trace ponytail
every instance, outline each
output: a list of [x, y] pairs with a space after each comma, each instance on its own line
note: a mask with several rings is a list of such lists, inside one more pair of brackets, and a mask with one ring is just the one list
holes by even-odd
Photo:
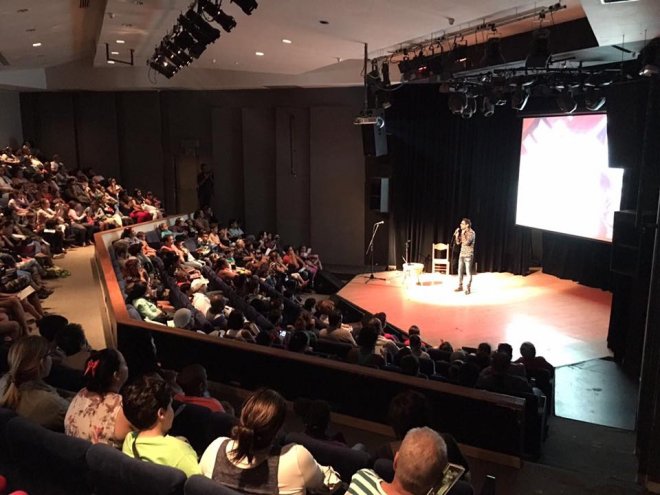
[[18, 387], [15, 382], [13, 375], [9, 372], [7, 375], [8, 381], [7, 386], [0, 400], [0, 407], [3, 407], [14, 410], [17, 408], [20, 401], [20, 391]]
[[270, 448], [278, 432], [283, 425], [286, 413], [286, 404], [284, 400], [277, 392], [267, 389], [261, 389], [253, 394], [244, 405], [239, 422], [232, 430], [232, 438], [235, 442], [235, 446], [230, 453], [232, 460], [236, 462], [244, 458], [251, 462], [257, 452]]
[[46, 358], [48, 354], [49, 346], [48, 342], [43, 336], [32, 335], [20, 339], [13, 344], [9, 350], [7, 358], [9, 366], [9, 370], [7, 374], [7, 386], [0, 400], [0, 406], [9, 408], [14, 410], [19, 406], [21, 396], [20, 387], [24, 383], [41, 378], [40, 374], [42, 367], [42, 360]]
[[246, 457], [250, 464], [255, 455], [255, 433], [253, 429], [240, 424], [233, 427], [232, 432], [232, 437], [235, 441], [235, 446], [230, 453], [233, 461], [237, 462]]

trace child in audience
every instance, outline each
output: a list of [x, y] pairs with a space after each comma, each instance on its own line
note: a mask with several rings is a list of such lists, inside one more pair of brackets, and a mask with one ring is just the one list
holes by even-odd
[[121, 396], [119, 392], [128, 377], [128, 369], [123, 356], [117, 349], [104, 349], [100, 351], [93, 351], [86, 363], [84, 374], [86, 381], [86, 386], [73, 398], [66, 414], [64, 425], [66, 435], [85, 439], [94, 443], [103, 443], [111, 445], [117, 448], [121, 448], [125, 437], [131, 430], [131, 426], [123, 413]]
[[157, 375], [143, 375], [125, 387], [122, 393], [124, 414], [136, 430], [127, 435], [123, 444], [122, 451], [130, 457], [180, 469], [188, 476], [201, 473], [196, 454], [190, 445], [181, 439], [167, 435], [172, 426], [174, 415], [172, 407], [172, 391], [169, 385]]
[[177, 383], [181, 388], [184, 393], [175, 395], [174, 400], [182, 403], [193, 404], [207, 408], [213, 412], [225, 412], [224, 408], [218, 400], [210, 396], [208, 389], [208, 382], [206, 369], [201, 364], [195, 364], [184, 367], [178, 374], [176, 379]]

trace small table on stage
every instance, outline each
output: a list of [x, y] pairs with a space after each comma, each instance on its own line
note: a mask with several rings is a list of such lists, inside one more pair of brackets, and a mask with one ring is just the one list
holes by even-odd
[[420, 263], [404, 263], [403, 268], [404, 278], [403, 276], [404, 285], [411, 280], [416, 280], [416, 285], [421, 285], [420, 276], [423, 272], [424, 268], [424, 264]]

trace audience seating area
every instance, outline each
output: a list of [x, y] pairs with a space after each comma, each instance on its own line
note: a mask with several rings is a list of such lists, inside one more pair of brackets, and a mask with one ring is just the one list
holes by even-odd
[[[276, 346], [264, 346], [233, 339], [224, 339], [198, 332], [149, 323], [131, 318], [124, 300], [121, 278], [113, 265], [112, 243], [121, 237], [122, 229], [104, 231], [96, 235], [96, 259], [101, 271], [108, 310], [114, 327], [107, 337], [108, 343], [116, 343], [126, 358], [131, 372], [140, 372], [144, 363], [156, 360], [164, 367], [177, 370], [196, 361], [206, 367], [210, 380], [250, 390], [265, 386], [276, 389], [289, 400], [303, 397], [327, 400], [335, 411], [358, 418], [385, 424], [388, 401], [399, 392], [410, 389], [422, 391], [431, 401], [434, 413], [443, 431], [450, 432], [463, 444], [516, 457], [537, 457], [540, 453], [545, 430], [544, 408], [540, 408], [537, 397], [514, 397], [461, 386], [448, 382], [443, 376], [444, 356], [432, 355], [430, 360], [421, 360], [422, 373], [433, 378], [414, 377], [394, 372], [397, 368], [377, 369], [357, 366], [341, 361], [353, 346], [319, 338], [312, 354], [292, 352]], [[232, 297], [232, 289], [211, 270], [202, 267], [203, 275], [210, 281], [209, 288], [223, 291], [234, 307], [241, 309], [247, 317], [263, 330], [273, 326], [270, 322], [236, 297]], [[176, 303], [187, 300], [177, 285], [168, 281], [171, 302]], [[157, 222], [147, 222], [135, 226], [132, 230], [152, 236]], [[294, 300], [283, 297], [284, 307], [299, 304]], [[347, 302], [339, 300], [337, 307], [348, 306]], [[165, 219], [171, 226], [177, 217]], [[265, 291], [275, 291], [272, 287], [261, 287]]]

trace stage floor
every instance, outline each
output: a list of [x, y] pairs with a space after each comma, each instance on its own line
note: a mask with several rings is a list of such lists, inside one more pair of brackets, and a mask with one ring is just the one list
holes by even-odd
[[538, 355], [543, 355], [556, 367], [611, 355], [606, 343], [612, 297], [610, 292], [587, 287], [540, 272], [523, 277], [505, 273], [482, 273], [475, 275], [470, 296], [453, 290], [457, 287], [457, 277], [438, 274], [421, 274], [419, 286], [416, 279], [405, 279], [403, 272], [392, 271], [376, 273], [382, 280], [368, 280], [362, 274], [355, 277], [337, 294], [370, 313], [385, 311], [389, 322], [404, 330], [414, 323], [420, 327], [424, 341], [436, 346], [443, 341], [449, 341], [454, 347], [467, 346], [475, 347], [481, 342], [488, 342], [495, 348], [499, 342], [508, 342], [514, 347], [514, 359], [519, 356], [518, 350], [521, 342], [530, 341], [536, 345]]

